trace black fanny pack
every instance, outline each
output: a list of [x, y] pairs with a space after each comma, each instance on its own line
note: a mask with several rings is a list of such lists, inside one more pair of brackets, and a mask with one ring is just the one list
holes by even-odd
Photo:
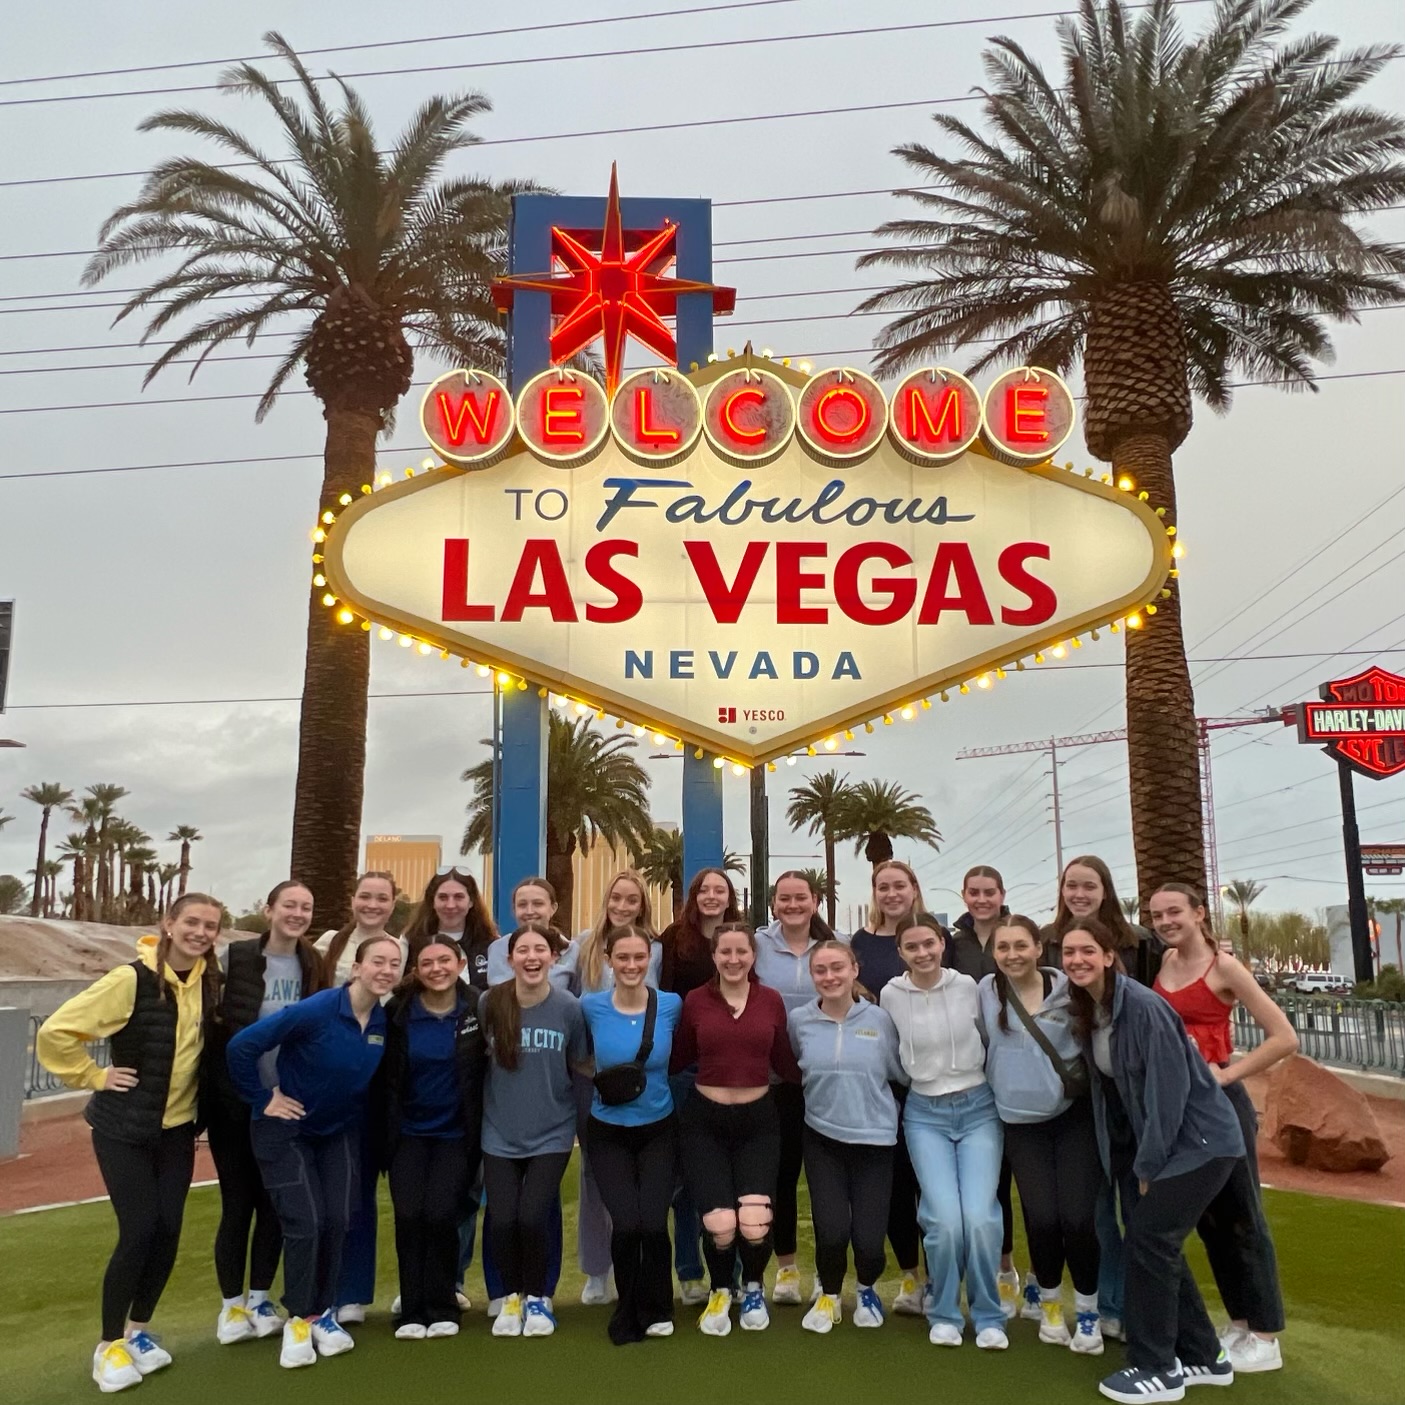
[[656, 991], [650, 987], [647, 994], [647, 1005], [643, 1032], [638, 1052], [634, 1060], [598, 1070], [593, 1079], [595, 1089], [602, 1103], [608, 1106], [618, 1106], [635, 1101], [644, 1093], [646, 1085], [646, 1064], [652, 1051], [658, 1001]]

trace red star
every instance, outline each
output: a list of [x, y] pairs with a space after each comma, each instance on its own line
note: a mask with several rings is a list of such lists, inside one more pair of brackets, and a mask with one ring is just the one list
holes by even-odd
[[642, 245], [626, 257], [616, 170], [612, 167], [609, 195], [598, 255], [560, 227], [551, 229], [552, 271], [500, 278], [491, 285], [499, 311], [510, 311], [515, 290], [549, 292], [555, 324], [550, 339], [551, 364], [562, 364], [599, 339], [604, 339], [607, 394], [613, 396], [621, 377], [626, 340], [631, 336], [671, 364], [677, 365], [676, 339], [661, 317], [676, 316], [676, 300], [682, 294], [711, 293], [714, 313], [731, 313], [735, 304], [735, 290], [708, 283], [665, 276], [663, 271], [675, 262], [677, 226], [670, 222], [657, 232], [629, 230], [627, 234], [646, 236]]

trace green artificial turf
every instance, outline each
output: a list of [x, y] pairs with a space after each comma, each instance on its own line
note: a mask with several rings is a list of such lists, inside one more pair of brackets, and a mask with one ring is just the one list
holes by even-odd
[[[459, 1338], [426, 1342], [394, 1342], [387, 1310], [395, 1279], [387, 1204], [383, 1193], [379, 1301], [351, 1354], [291, 1373], [277, 1367], [278, 1339], [220, 1348], [213, 1333], [219, 1303], [209, 1254], [219, 1202], [213, 1187], [190, 1194], [180, 1259], [154, 1325], [177, 1361], [135, 1389], [148, 1405], [281, 1405], [285, 1402], [390, 1405], [565, 1402], [581, 1405], [674, 1401], [816, 1405], [945, 1400], [1051, 1404], [1098, 1400], [1096, 1382], [1121, 1362], [1118, 1345], [1096, 1360], [1037, 1343], [1035, 1323], [1014, 1322], [1008, 1353], [978, 1352], [970, 1335], [959, 1351], [931, 1347], [920, 1320], [892, 1317], [880, 1331], [856, 1331], [847, 1320], [826, 1338], [802, 1331], [802, 1308], [775, 1308], [771, 1330], [712, 1340], [696, 1331], [694, 1310], [680, 1311], [675, 1337], [622, 1348], [611, 1347], [605, 1333], [609, 1309], [579, 1307], [580, 1275], [569, 1261], [557, 1297], [559, 1328], [550, 1340], [496, 1340], [489, 1336], [480, 1278], [470, 1275], [475, 1306]], [[1266, 1196], [1278, 1248], [1288, 1319], [1283, 1372], [1239, 1379], [1227, 1400], [1292, 1405], [1396, 1405], [1405, 1398], [1405, 1337], [1399, 1326], [1405, 1302], [1405, 1211], [1270, 1191]], [[115, 1234], [109, 1207], [98, 1204], [0, 1219], [0, 1402], [48, 1405], [98, 1398], [87, 1372], [97, 1328], [98, 1282]], [[566, 1176], [566, 1244], [574, 1246], [575, 1166]], [[800, 1260], [807, 1288], [812, 1264], [808, 1242], [802, 1242]], [[1194, 1263], [1203, 1283], [1210, 1281], [1197, 1242]], [[1211, 1286], [1206, 1298], [1219, 1315]]]

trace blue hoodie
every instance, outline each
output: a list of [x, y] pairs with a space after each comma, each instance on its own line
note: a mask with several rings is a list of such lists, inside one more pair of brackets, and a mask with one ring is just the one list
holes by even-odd
[[781, 994], [787, 1014], [803, 1005], [813, 1003], [817, 998], [809, 967], [809, 956], [818, 940], [812, 935], [803, 953], [796, 955], [786, 942], [780, 921], [776, 920], [756, 933], [756, 956], [755, 969], [758, 980]]
[[[1006, 1012], [1007, 1031], [1000, 1030], [1000, 1005], [994, 975], [986, 975], [979, 983], [980, 1012], [986, 1043], [986, 1074], [1001, 1120], [1007, 1123], [1035, 1123], [1050, 1120], [1071, 1106], [1059, 1072], [1013, 1010]], [[1083, 1056], [1073, 1025], [1067, 978], [1062, 973], [1046, 969], [1041, 973], [1053, 978], [1049, 994], [1032, 1018], [1062, 1060], [1075, 1065]]]
[[228, 1069], [238, 1094], [253, 1107], [255, 1118], [262, 1117], [272, 1092], [262, 1086], [258, 1071], [258, 1057], [274, 1048], [279, 1049], [277, 1066], [280, 1091], [303, 1105], [306, 1115], [295, 1124], [301, 1132], [314, 1137], [338, 1133], [360, 1117], [368, 1087], [385, 1051], [386, 1015], [378, 1003], [372, 1007], [364, 1031], [351, 1007], [349, 987], [339, 987], [314, 994], [246, 1027], [233, 1036], [227, 1050]]
[[789, 1036], [802, 1072], [806, 1124], [818, 1133], [841, 1142], [881, 1146], [896, 1145], [899, 1110], [890, 1083], [908, 1081], [899, 1058], [897, 1030], [889, 1014], [868, 1000], [856, 1000], [842, 1023], [826, 1016], [813, 996], [808, 1003], [791, 1009], [788, 1015]]

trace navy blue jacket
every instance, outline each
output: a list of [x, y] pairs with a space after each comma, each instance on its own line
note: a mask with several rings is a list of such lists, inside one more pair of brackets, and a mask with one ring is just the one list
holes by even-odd
[[296, 1124], [306, 1135], [321, 1136], [338, 1133], [359, 1119], [368, 1087], [380, 1063], [385, 1049], [386, 1016], [379, 1004], [373, 1005], [363, 1031], [350, 1003], [350, 988], [346, 986], [319, 992], [239, 1031], [230, 1041], [227, 1054], [230, 1075], [240, 1096], [253, 1107], [255, 1118], [262, 1117], [271, 1093], [261, 1086], [257, 1068], [259, 1056], [277, 1047], [280, 1091], [303, 1105], [306, 1115]]
[[[1114, 1081], [1137, 1147], [1131, 1173], [1139, 1180], [1149, 1182], [1185, 1174], [1217, 1158], [1245, 1156], [1244, 1136], [1233, 1108], [1175, 1012], [1163, 998], [1132, 980], [1119, 976], [1114, 991], [1110, 1045]], [[1099, 1147], [1105, 1171], [1112, 1175], [1106, 1103], [1100, 1075], [1087, 1049]]]

